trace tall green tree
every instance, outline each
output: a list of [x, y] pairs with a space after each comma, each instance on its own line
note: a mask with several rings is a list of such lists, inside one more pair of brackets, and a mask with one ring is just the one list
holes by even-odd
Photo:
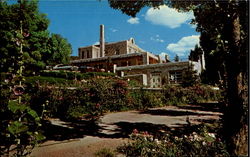
[[[16, 4], [8, 4], [4, 1], [0, 1], [0, 64], [0, 72], [8, 72], [17, 73], [20, 63], [16, 62], [22, 60], [22, 65], [26, 68], [25, 72], [28, 73], [39, 70], [44, 68], [46, 64], [64, 64], [68, 63], [72, 50], [71, 46], [65, 38], [58, 34], [50, 34], [48, 30], [49, 21], [45, 14], [40, 13], [38, 7], [38, 2], [33, 0], [20, 0], [20, 3]], [[22, 42], [22, 52], [20, 52], [20, 45]], [[22, 27], [22, 34], [20, 31], [20, 27]]]
[[49, 43], [50, 55], [45, 56], [45, 58], [43, 59], [47, 60], [47, 64], [53, 65], [58, 64], [68, 64], [70, 60], [70, 56], [72, 52], [72, 49], [71, 44], [68, 43], [67, 39], [63, 38], [61, 35], [57, 34], [52, 34], [50, 38]]
[[176, 55], [174, 59], [175, 62], [179, 62], [180, 60], [178, 55]]
[[[224, 70], [224, 74], [223, 78], [227, 96], [226, 97], [226, 106], [223, 121], [224, 119], [224, 133], [223, 133], [228, 145], [228, 149], [232, 155], [244, 155], [248, 154], [248, 97], [247, 93], [248, 85], [247, 57], [248, 55], [247, 51], [248, 23], [247, 25], [248, 16], [247, 12], [249, 3], [248, 1], [233, 0], [219, 1], [202, 0], [204, 1], [190, 0], [186, 1], [180, 0], [165, 0], [153, 1], [149, 0], [141, 1], [139, 0], [131, 1], [109, 0], [109, 3], [112, 8], [120, 10], [130, 16], [135, 17], [141, 8], [147, 6], [156, 7], [160, 5], [165, 4], [176, 9], [181, 12], [193, 10], [195, 18], [192, 22], [198, 25], [196, 31], [201, 32], [201, 46], [207, 56], [212, 55], [219, 56], [218, 62], [217, 63], [222, 65], [217, 68]], [[207, 39], [213, 45], [209, 46], [204, 41], [206, 35]]]
[[[49, 33], [47, 29], [50, 21], [46, 18], [45, 14], [40, 13], [38, 9], [38, 5], [37, 1], [19, 1], [22, 3], [9, 5], [5, 2], [1, 1], [0, 4], [0, 22], [1, 26], [0, 30], [1, 38], [0, 52], [1, 58], [1, 71], [9, 71], [16, 72], [18, 66], [15, 61], [20, 59], [22, 56], [23, 60], [23, 64], [26, 68], [26, 71], [35, 71], [40, 69], [44, 67], [45, 65], [42, 59], [42, 56], [47, 54], [48, 50], [47, 43], [49, 39]], [[20, 46], [21, 42], [23, 51], [21, 55], [20, 51]], [[22, 27], [22, 34], [20, 31], [20, 27]]]
[[197, 45], [196, 44], [194, 50], [192, 50], [190, 51], [189, 60], [193, 61], [197, 61], [196, 62], [200, 59], [200, 57], [202, 54], [202, 49]]

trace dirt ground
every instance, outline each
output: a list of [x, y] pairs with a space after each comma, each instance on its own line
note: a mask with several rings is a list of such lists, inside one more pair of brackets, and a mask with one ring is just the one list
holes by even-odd
[[177, 130], [186, 126], [189, 122], [193, 125], [214, 120], [218, 120], [222, 114], [213, 102], [209, 104], [193, 105], [187, 105], [178, 107], [170, 106], [150, 109], [147, 111], [132, 111], [113, 113], [109, 113], [103, 116], [98, 124], [89, 124], [86, 122], [79, 123], [63, 122], [57, 119], [50, 119], [51, 123], [49, 128], [45, 132], [49, 132], [47, 141], [34, 149], [31, 156], [40, 157], [93, 157], [95, 153], [103, 148], [107, 148], [114, 149], [118, 146], [128, 141], [128, 135], [132, 133], [133, 129], [136, 129], [140, 131], [156, 132], [160, 130]]

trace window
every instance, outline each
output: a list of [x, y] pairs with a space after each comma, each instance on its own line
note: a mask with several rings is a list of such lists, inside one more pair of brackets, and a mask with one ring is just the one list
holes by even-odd
[[170, 83], [181, 83], [182, 79], [182, 72], [180, 71], [173, 71], [169, 72], [169, 77]]
[[116, 49], [115, 51], [115, 55], [119, 55], [120, 53], [119, 49]]
[[122, 61], [121, 66], [127, 66], [127, 62], [123, 62]]
[[83, 58], [86, 59], [87, 57], [86, 51], [83, 51]]
[[87, 50], [86, 54], [86, 58], [89, 58], [89, 50]]

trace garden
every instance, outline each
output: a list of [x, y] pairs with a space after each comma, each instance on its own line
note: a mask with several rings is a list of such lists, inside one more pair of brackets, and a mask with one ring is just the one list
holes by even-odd
[[[117, 77], [112, 74], [99, 73], [77, 74], [85, 76], [76, 78], [71, 76], [77, 75], [70, 72], [46, 72], [46, 74], [42, 73], [38, 76], [33, 76], [25, 77], [23, 84], [24, 90], [22, 95], [18, 95], [13, 92], [16, 77], [12, 78], [2, 75], [5, 81], [1, 87], [1, 104], [6, 107], [1, 109], [1, 117], [3, 120], [3, 124], [1, 128], [1, 137], [4, 141], [4, 145], [1, 146], [1, 154], [10, 154], [16, 152], [15, 156], [26, 155], [32, 152], [33, 148], [40, 143], [46, 141], [46, 138], [49, 134], [46, 129], [50, 123], [50, 118], [58, 118], [64, 121], [74, 122], [78, 122], [82, 121], [87, 122], [90, 126], [95, 127], [101, 117], [105, 114], [114, 112], [134, 110], [145, 111], [151, 108], [169, 106], [184, 106], [187, 104], [200, 104], [212, 101], [219, 101], [223, 98], [220, 90], [215, 90], [207, 85], [196, 84], [191, 86], [173, 85], [166, 86], [161, 90], [150, 90], [144, 87], [138, 88], [133, 88], [133, 84], [126, 80]], [[186, 153], [190, 146], [193, 150], [190, 155], [199, 155], [202, 150], [209, 155], [216, 152], [219, 157], [227, 154], [222, 141], [214, 137], [209, 137], [209, 132], [205, 131], [202, 132], [197, 130], [198, 126], [191, 131], [196, 131], [192, 134], [182, 134], [178, 136], [175, 133], [167, 132], [158, 138], [153, 132], [149, 134], [144, 132], [132, 131], [130, 137], [132, 142], [117, 149], [128, 156], [133, 156], [134, 153], [138, 156], [162, 156], [178, 154], [181, 156]], [[57, 80], [63, 79], [68, 80], [61, 82]], [[22, 103], [17, 103], [21, 97]], [[39, 77], [45, 79], [33, 79]], [[52, 79], [56, 79], [56, 83], [52, 81]], [[155, 145], [156, 140], [159, 144]], [[91, 75], [95, 77], [87, 77]], [[215, 149], [219, 151], [214, 152]]]

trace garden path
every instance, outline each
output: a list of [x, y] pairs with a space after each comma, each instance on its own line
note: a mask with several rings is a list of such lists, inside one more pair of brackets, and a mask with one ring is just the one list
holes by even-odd
[[46, 130], [49, 134], [46, 134], [47, 140], [41, 146], [34, 149], [31, 156], [40, 157], [89, 157], [94, 156], [94, 153], [103, 148], [107, 148], [114, 149], [128, 140], [128, 135], [131, 134], [134, 129], [141, 131], [147, 131], [153, 134], [161, 133], [167, 131], [179, 131], [191, 126], [202, 122], [206, 122], [218, 120], [222, 114], [217, 106], [217, 103], [208, 103], [206, 104], [192, 105], [178, 106], [180, 107], [170, 106], [150, 109], [146, 111], [130, 111], [113, 113], [109, 113], [103, 116], [97, 124], [91, 124], [87, 121], [75, 122], [64, 122], [57, 119], [51, 119], [49, 126]]

